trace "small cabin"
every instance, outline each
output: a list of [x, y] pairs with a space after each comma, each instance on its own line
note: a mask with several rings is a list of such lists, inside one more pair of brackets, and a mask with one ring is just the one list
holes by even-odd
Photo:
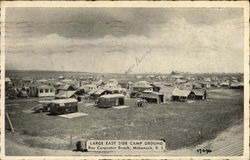
[[165, 101], [164, 95], [163, 93], [155, 92], [142, 92], [139, 96], [139, 97], [144, 99], [147, 100], [148, 103], [164, 103]]
[[110, 94], [108, 95], [104, 95], [98, 98], [97, 103], [96, 101], [96, 106], [102, 108], [109, 108], [115, 106], [119, 106], [124, 105], [124, 95], [120, 94]]
[[30, 84], [29, 87], [28, 92], [30, 97], [51, 97], [55, 96], [55, 91], [54, 87], [44, 84], [38, 83], [32, 83], [34, 84]]
[[56, 100], [52, 100], [50, 104], [50, 114], [55, 115], [66, 114], [71, 113], [78, 112], [78, 101], [75, 99], [60, 99]]

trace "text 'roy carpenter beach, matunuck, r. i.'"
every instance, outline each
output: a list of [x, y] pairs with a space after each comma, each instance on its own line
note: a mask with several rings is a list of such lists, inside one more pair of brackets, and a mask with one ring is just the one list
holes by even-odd
[[166, 150], [165, 146], [165, 142], [162, 140], [90, 140], [86, 142], [86, 147], [88, 151], [138, 151], [164, 151]]

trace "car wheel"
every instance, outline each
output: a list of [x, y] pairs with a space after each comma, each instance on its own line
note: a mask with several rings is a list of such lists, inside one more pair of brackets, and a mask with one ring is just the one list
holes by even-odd
[[65, 110], [66, 113], [69, 113], [69, 111], [67, 107]]

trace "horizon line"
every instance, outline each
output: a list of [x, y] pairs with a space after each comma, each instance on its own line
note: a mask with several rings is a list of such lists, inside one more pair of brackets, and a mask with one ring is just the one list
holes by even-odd
[[[79, 71], [74, 71], [66, 70], [68, 71], [58, 70], [36, 70], [38, 69], [31, 70], [33, 69], [29, 70], [15, 69], [7, 69], [4, 71], [23, 71], [25, 72], [30, 71], [47, 72], [76, 72], [74, 73], [78, 72], [82, 73], [99, 74], [124, 74], [126, 73], [116, 72], [95, 72]], [[244, 74], [244, 72], [191, 72], [174, 70], [172, 71], [171, 71], [167, 73], [153, 72], [143, 73], [137, 72], [139, 73], [130, 73], [126, 75], [141, 74], [171, 74], [171, 72], [190, 73], [188, 74]]]

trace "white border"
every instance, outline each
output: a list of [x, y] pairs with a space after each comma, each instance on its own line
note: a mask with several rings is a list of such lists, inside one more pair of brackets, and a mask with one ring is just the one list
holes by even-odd
[[71, 159], [80, 159], [84, 158], [91, 159], [101, 159], [99, 158], [112, 159], [122, 158], [131, 159], [136, 159], [140, 158], [147, 159], [161, 159], [165, 158], [178, 159], [249, 159], [249, 3], [246, 1], [219, 1], [221, 2], [215, 1], [211, 2], [207, 1], [184, 1], [156, 1], [152, 2], [144, 1], [146, 2], [140, 1], [139, 2], [133, 1], [102, 1], [104, 2], [98, 1], [91, 2], [81, 1], [72, 1], [68, 2], [62, 1], [17, 1], [13, 2], [1, 2], [1, 22], [5, 22], [5, 8], [8, 7], [135, 7], [139, 7], [150, 8], [154, 7], [159, 8], [168, 8], [172, 7], [179, 8], [181, 7], [186, 8], [201, 7], [205, 8], [212, 7], [219, 7], [223, 8], [227, 7], [234, 8], [244, 8], [244, 155], [242, 156], [206, 156], [208, 157], [202, 156], [84, 156], [59, 156], [55, 157], [51, 156], [38, 156], [34, 157], [30, 156], [5, 156], [5, 142], [4, 117], [5, 105], [4, 107], [5, 99], [4, 91], [5, 63], [5, 23], [1, 23], [1, 68], [2, 66], [1, 79], [2, 84], [1, 87], [1, 126], [1, 158], [6, 159]]

